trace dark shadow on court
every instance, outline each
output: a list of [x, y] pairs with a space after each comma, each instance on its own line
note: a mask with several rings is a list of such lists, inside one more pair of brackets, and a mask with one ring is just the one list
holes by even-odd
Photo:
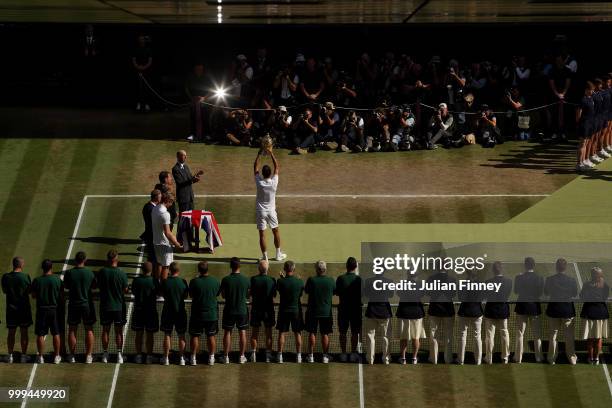
[[138, 239], [125, 238], [111, 237], [106, 237], [95, 236], [91, 237], [75, 237], [71, 239], [86, 243], [92, 243], [110, 245], [120, 245], [139, 244], [143, 242]]
[[[87, 259], [86, 263], [86, 267], [93, 268], [98, 268], [106, 266], [108, 264], [107, 260], [103, 259]], [[118, 267], [123, 268], [138, 268], [142, 265], [137, 262], [119, 261]], [[59, 264], [61, 265], [66, 264], [73, 268], [76, 265], [73, 259], [57, 259], [52, 261], [53, 264]]]
[[481, 164], [481, 166], [499, 168], [512, 168], [530, 170], [541, 170], [549, 174], [574, 174], [576, 162], [575, 156], [576, 146], [575, 142], [567, 142], [562, 144], [528, 144], [516, 149], [511, 149], [506, 153], [500, 154], [498, 158], [490, 159], [489, 163]]

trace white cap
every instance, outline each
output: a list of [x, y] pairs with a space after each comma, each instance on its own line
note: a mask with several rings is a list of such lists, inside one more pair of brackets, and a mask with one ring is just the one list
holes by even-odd
[[447, 107], [447, 104], [445, 103], [440, 103], [439, 106], [439, 108], [444, 109], [448, 108]]
[[278, 107], [279, 111], [283, 112], [287, 112], [287, 108], [285, 106], [281, 105]]
[[246, 56], [244, 54], [241, 54], [237, 55], [236, 59], [242, 61], [243, 61], [247, 60]]

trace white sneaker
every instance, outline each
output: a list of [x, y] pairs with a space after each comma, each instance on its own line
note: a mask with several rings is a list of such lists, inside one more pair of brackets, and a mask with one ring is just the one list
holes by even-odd
[[313, 354], [309, 354], [307, 357], [307, 362], [310, 363], [314, 363], [314, 356]]
[[282, 261], [286, 259], [287, 257], [288, 256], [284, 253], [280, 252], [281, 253], [277, 253], [276, 257], [276, 261]]
[[417, 365], [418, 363], [418, 359], [416, 358], [412, 358], [412, 363], [413, 365]]
[[606, 150], [602, 148], [600, 152], [599, 151], [598, 156], [605, 158], [609, 158], [612, 157]]
[[151, 355], [147, 355], [145, 360], [145, 364], [152, 364], [153, 362], [153, 356]]
[[71, 363], [75, 363], [76, 361], [75, 357], [73, 356], [75, 355], [70, 355], [68, 358], [68, 362]]
[[190, 365], [192, 366], [196, 366], [197, 364], [197, 360], [195, 355], [192, 355], [190, 359]]
[[181, 356], [179, 360], [179, 366], [185, 366], [185, 360], [184, 356]]
[[123, 364], [124, 362], [122, 354], [122, 352], [118, 352], [117, 355], [117, 364]]
[[109, 358], [108, 352], [105, 351], [103, 354], [102, 359], [102, 363], [108, 363], [108, 356]]
[[215, 363], [215, 359], [214, 355], [210, 355], [208, 360], [208, 364], [209, 366], [213, 366]]
[[29, 357], [27, 355], [23, 354], [21, 354], [20, 361], [22, 363], [28, 363], [29, 361]]
[[145, 104], [144, 107], [145, 112], [149, 112], [150, 110], [150, 106], [147, 104]]
[[590, 161], [597, 164], [598, 163], [600, 163], [604, 160], [595, 154], [590, 157]]
[[589, 168], [592, 168], [596, 165], [588, 159], [587, 159], [582, 163]]
[[134, 363], [138, 364], [142, 364], [142, 356], [141, 354], [137, 354], [134, 359]]
[[194, 139], [194, 135], [189, 135], [187, 138], [188, 141], [193, 141]]
[[612, 153], [612, 145], [608, 146], [603, 149], [605, 150], [609, 153]]
[[256, 351], [252, 351], [251, 353], [250, 360], [251, 358], [251, 362], [256, 362]]
[[[277, 363], [282, 364], [283, 364], [283, 357], [282, 353], [279, 353], [277, 357]], [[299, 359], [301, 360], [301, 356]]]
[[167, 356], [163, 356], [161, 359], [161, 365], [168, 366], [169, 364], [169, 358]]
[[86, 356], [85, 364], [92, 364], [93, 362], [93, 356], [90, 354]]
[[36, 363], [39, 364], [44, 364], [44, 357], [42, 355], [38, 355], [36, 359]]
[[296, 358], [296, 362], [299, 364], [303, 363], [302, 362], [302, 357], [301, 353], [298, 353]]
[[54, 358], [53, 363], [56, 364], [60, 364], [62, 360], [62, 359], [61, 355], [56, 355]]
[[328, 364], [329, 362], [329, 358], [327, 354], [324, 354], [322, 360], [323, 364]]
[[243, 355], [241, 355], [239, 361], [240, 364], [244, 364], [248, 361], [247, 358]]
[[230, 364], [230, 359], [228, 355], [226, 355], [222, 357], [222, 362], [225, 364]]
[[385, 357], [384, 360], [383, 359], [385, 365], [389, 365], [390, 363], [389, 357]]
[[7, 362], [8, 364], [12, 364], [14, 361], [13, 355], [11, 354], [10, 353], [7, 357]]

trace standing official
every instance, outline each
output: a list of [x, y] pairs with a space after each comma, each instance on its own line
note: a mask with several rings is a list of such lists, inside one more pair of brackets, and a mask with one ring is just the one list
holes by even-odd
[[314, 348], [316, 341], [317, 327], [321, 335], [321, 342], [323, 353], [323, 363], [327, 364], [329, 361], [328, 350], [329, 352], [329, 334], [332, 333], [333, 322], [332, 309], [332, 299], [335, 289], [335, 281], [330, 277], [326, 276], [327, 269], [325, 261], [318, 261], [315, 265], [316, 275], [308, 279], [305, 286], [305, 291], [308, 296], [308, 305], [306, 313], [306, 329], [309, 333], [308, 362], [313, 364], [314, 360]]
[[374, 364], [376, 336], [377, 331], [382, 337], [383, 344], [382, 361], [385, 365], [390, 363], [389, 339], [391, 333], [390, 320], [392, 316], [391, 306], [388, 300], [394, 295], [393, 291], [387, 289], [383, 290], [376, 290], [374, 287], [374, 282], [379, 281], [383, 283], [379, 284], [384, 288], [393, 281], [382, 274], [368, 278], [364, 283], [364, 294], [368, 301], [365, 314], [366, 320], [367, 349], [368, 351], [367, 360], [369, 364]]
[[531, 324], [534, 339], [535, 357], [535, 362], [541, 362], [543, 358], [542, 353], [542, 345], [541, 308], [540, 301], [543, 293], [544, 283], [544, 279], [534, 271], [536, 263], [532, 257], [527, 257], [524, 261], [525, 272], [515, 277], [514, 291], [518, 296], [515, 310], [517, 325], [517, 333], [515, 349], [513, 360], [517, 363], [521, 363], [524, 350], [524, 335], [526, 331], [528, 323]]
[[145, 228], [143, 233], [140, 236], [141, 240], [144, 242], [147, 253], [147, 257], [148, 261], [155, 263], [155, 253], [153, 239], [152, 213], [154, 208], [160, 203], [161, 199], [161, 193], [159, 189], [154, 189], [150, 195], [150, 200], [143, 206], [142, 211], [142, 215]]
[[277, 282], [277, 290], [280, 298], [280, 302], [276, 327], [279, 333], [278, 338], [278, 350], [277, 363], [283, 363], [283, 352], [286, 335], [290, 328], [294, 332], [296, 348], [296, 362], [301, 364], [302, 360], [301, 352], [302, 342], [301, 332], [304, 324], [301, 306], [301, 298], [304, 288], [304, 284], [302, 280], [295, 276], [295, 264], [291, 261], [286, 261], [283, 268], [284, 274]]
[[358, 351], [357, 348], [362, 327], [362, 307], [361, 298], [362, 280], [357, 271], [358, 265], [357, 260], [353, 257], [349, 257], [346, 262], [346, 273], [339, 276], [336, 280], [336, 294], [339, 298], [338, 313], [338, 323], [340, 335], [340, 345], [342, 353], [340, 357], [341, 361], [346, 360], [347, 346], [347, 334], [350, 327], [351, 333], [351, 360], [356, 360]]
[[549, 325], [550, 333], [547, 357], [549, 363], [554, 365], [558, 354], [557, 343], [557, 337], [559, 330], [563, 330], [564, 334], [566, 355], [570, 364], [575, 365], [577, 361], [577, 357], [575, 353], [575, 341], [574, 337], [575, 315], [575, 310], [573, 299], [577, 296], [578, 292], [576, 280], [566, 275], [567, 261], [560, 257], [556, 262], [556, 274], [546, 278], [544, 286], [544, 294], [549, 297], [546, 313], [549, 319]]
[[493, 357], [494, 341], [496, 328], [499, 328], [501, 336], [501, 345], [502, 349], [501, 354], [502, 360], [504, 364], [508, 364], [510, 341], [508, 326], [508, 319], [510, 314], [510, 310], [508, 300], [512, 290], [512, 279], [503, 276], [503, 268], [501, 262], [495, 261], [492, 267], [494, 277], [485, 281], [488, 287], [492, 284], [501, 284], [498, 291], [488, 291], [484, 293], [486, 303], [484, 312], [485, 320], [485, 362], [492, 365]]
[[187, 330], [187, 314], [185, 306], [185, 299], [187, 298], [189, 290], [187, 282], [180, 275], [180, 268], [177, 262], [172, 262], [169, 267], [170, 272], [170, 276], [160, 284], [160, 291], [164, 299], [164, 305], [162, 310], [161, 323], [161, 330], [164, 331], [163, 355], [161, 365], [169, 365], [169, 355], [171, 343], [171, 335], [174, 328], [178, 336], [179, 356], [179, 365], [184, 366], [185, 364], [184, 353], [186, 345], [185, 334]]
[[136, 349], [135, 363], [139, 364], [142, 363], [142, 355], [143, 335], [146, 330], [146, 364], [151, 364], [153, 359], [153, 334], [159, 331], [159, 315], [157, 309], [156, 297], [158, 290], [158, 281], [152, 276], [153, 266], [151, 262], [144, 262], [142, 268], [142, 273], [134, 278], [131, 285], [131, 290], [134, 297], [134, 305], [131, 328], [136, 332], [135, 339], [135, 351]]
[[[417, 289], [415, 290], [398, 290], [396, 292], [400, 300], [396, 313], [396, 317], [400, 319], [400, 364], [406, 364], [406, 353], [409, 341], [412, 342], [413, 348], [411, 363], [418, 364], [418, 354], [420, 346], [420, 339], [426, 338], [423, 322], [423, 318], [425, 315], [424, 306], [421, 300], [424, 295], [423, 290]], [[414, 275], [409, 272], [407, 278], [408, 282], [414, 282], [414, 285], [418, 284], [415, 279]]]
[[275, 325], [274, 298], [276, 295], [276, 280], [268, 275], [268, 260], [260, 260], [258, 266], [259, 274], [252, 277], [250, 282], [252, 303], [250, 324], [252, 328], [251, 343], [251, 361], [255, 363], [258, 342], [259, 330], [263, 322], [265, 330], [266, 362], [270, 362], [272, 350], [272, 329]]
[[[444, 357], [444, 362], [449, 365], [452, 361], [452, 337], [455, 312], [453, 299], [456, 295], [456, 291], [452, 290], [432, 290], [427, 293], [430, 299], [430, 304], [428, 310], [430, 325], [430, 335], [431, 343], [429, 355], [429, 362], [433, 364], [437, 364], [438, 358], [438, 338], [440, 335], [438, 331], [442, 328], [444, 335], [444, 342], [445, 346]], [[428, 285], [433, 285], [434, 282], [439, 282], [439, 285], [450, 284], [449, 287], [456, 287], [457, 281], [452, 277], [448, 275], [447, 271], [442, 270], [429, 277], [426, 281]]]
[[27, 352], [29, 340], [28, 335], [28, 327], [32, 325], [32, 318], [29, 298], [29, 294], [31, 286], [31, 280], [29, 275], [23, 272], [24, 261], [22, 257], [15, 257], [12, 261], [13, 271], [9, 273], [3, 274], [1, 284], [2, 290], [6, 295], [6, 323], [8, 331], [7, 339], [8, 355], [8, 362], [12, 363], [17, 328], [20, 327], [21, 363], [27, 363]]
[[236, 257], [232, 257], [230, 263], [231, 273], [222, 279], [220, 289], [220, 293], [225, 300], [225, 307], [223, 312], [222, 323], [224, 331], [223, 344], [224, 358], [223, 363], [230, 364], [229, 354], [231, 346], [231, 333], [235, 325], [239, 332], [239, 344], [240, 352], [239, 363], [243, 364], [247, 362], [245, 355], [246, 345], [247, 340], [246, 335], [246, 330], [248, 326], [248, 317], [247, 300], [249, 296], [250, 284], [249, 279], [240, 273], [240, 260]]
[[192, 185], [200, 181], [200, 176], [204, 173], [201, 170], [194, 176], [186, 163], [187, 155], [186, 151], [180, 149], [177, 153], [177, 162], [172, 169], [172, 173], [176, 187], [176, 194], [179, 207], [179, 212], [181, 212], [194, 209], [194, 195]]
[[[476, 365], [480, 365], [482, 358], [482, 339], [481, 332], [483, 316], [484, 315], [482, 305], [483, 293], [478, 290], [461, 290], [458, 294], [461, 303], [458, 311], [459, 321], [459, 328], [461, 335], [461, 343], [458, 358], [458, 364], [464, 365], [468, 331], [471, 330], [474, 336], [475, 344], [474, 356]], [[476, 283], [480, 280], [475, 272], [471, 270], [466, 272], [466, 279]]]
[[63, 285], [61, 280], [58, 276], [53, 274], [51, 260], [45, 259], [41, 264], [43, 275], [35, 278], [32, 284], [32, 296], [36, 301], [36, 314], [35, 333], [37, 337], [37, 346], [38, 352], [37, 363], [44, 363], [44, 355], [45, 337], [50, 331], [53, 339], [54, 359], [54, 364], [58, 364], [61, 362], [60, 349], [60, 334], [58, 314], [57, 313], [58, 307], [63, 300]]
[[580, 297], [584, 304], [581, 313], [581, 317], [584, 322], [583, 340], [587, 340], [587, 349], [589, 364], [599, 365], [599, 356], [602, 352], [603, 343], [603, 339], [608, 337], [608, 323], [609, 315], [607, 303], [608, 301], [610, 290], [609, 286], [605, 283], [603, 271], [600, 267], [594, 267], [591, 271], [591, 279], [585, 283], [581, 291]]
[[198, 263], [198, 270], [199, 276], [191, 280], [189, 286], [189, 292], [192, 299], [191, 317], [189, 323], [189, 332], [191, 339], [191, 357], [190, 364], [194, 367], [197, 363], [196, 359], [200, 348], [199, 340], [202, 335], [206, 335], [209, 354], [208, 364], [212, 366], [216, 360], [214, 356], [216, 349], [216, 335], [218, 332], [218, 303], [217, 298], [220, 287], [220, 282], [214, 277], [209, 275], [208, 265], [208, 261], [202, 261]]

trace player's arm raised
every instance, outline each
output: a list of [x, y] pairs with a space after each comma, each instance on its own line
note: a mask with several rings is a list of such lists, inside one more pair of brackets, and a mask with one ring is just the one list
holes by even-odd
[[274, 166], [274, 175], [278, 175], [280, 167], [278, 162], [272, 150], [270, 150], [269, 153], [270, 156]]
[[262, 152], [263, 151], [259, 150], [256, 158], [254, 164], [254, 173], [256, 176], [259, 172], [259, 169], [261, 157]]

